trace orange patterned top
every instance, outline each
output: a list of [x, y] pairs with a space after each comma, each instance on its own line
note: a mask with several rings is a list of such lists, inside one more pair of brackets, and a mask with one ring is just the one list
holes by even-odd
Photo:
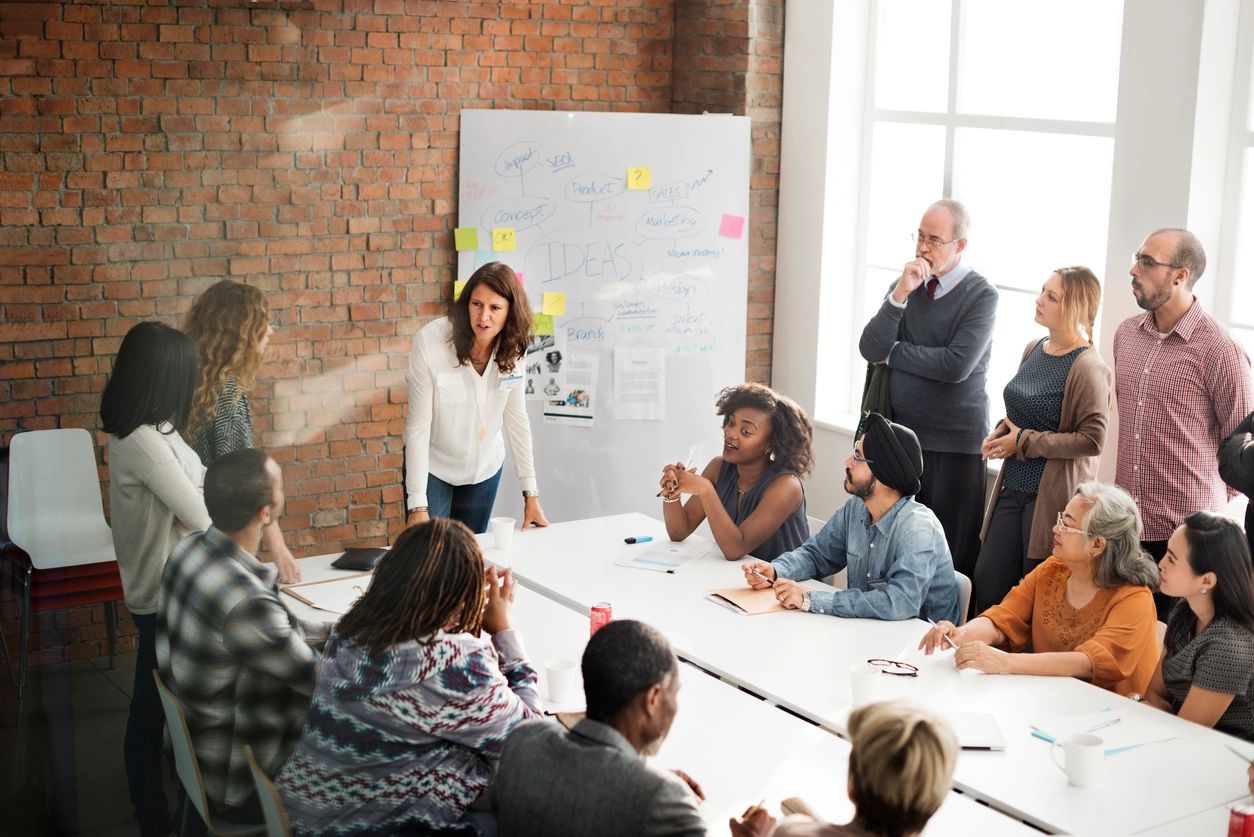
[[1100, 588], [1089, 603], [1077, 610], [1066, 600], [1066, 586], [1072, 570], [1052, 555], [1010, 591], [1002, 602], [982, 613], [1006, 636], [1005, 651], [1020, 652], [1030, 644], [1034, 652], [1080, 652], [1089, 657], [1093, 669], [1092, 683], [1123, 695], [1146, 692], [1160, 655], [1160, 649], [1155, 630], [1156, 614], [1150, 589], [1143, 586], [1123, 585], [1117, 588]]

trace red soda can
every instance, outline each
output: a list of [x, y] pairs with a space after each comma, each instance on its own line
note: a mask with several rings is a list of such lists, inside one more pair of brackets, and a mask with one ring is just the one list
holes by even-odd
[[592, 605], [590, 609], [590, 636], [594, 634], [602, 627], [608, 624], [612, 619], [612, 608], [610, 603], [606, 602], [597, 602]]
[[1247, 802], [1241, 802], [1233, 805], [1230, 810], [1228, 837], [1254, 837], [1254, 805]]

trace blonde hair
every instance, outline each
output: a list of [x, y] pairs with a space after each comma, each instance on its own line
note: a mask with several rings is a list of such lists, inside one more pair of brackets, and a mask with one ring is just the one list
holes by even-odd
[[1077, 334], [1092, 344], [1094, 335], [1094, 327], [1101, 299], [1101, 285], [1094, 273], [1088, 267], [1078, 266], [1057, 268], [1054, 272], [1060, 278], [1062, 289], [1060, 304], [1063, 321], [1074, 328]]
[[194, 303], [186, 318], [184, 331], [196, 344], [199, 363], [198, 381], [192, 407], [192, 428], [213, 419], [218, 392], [231, 377], [237, 381], [237, 394], [249, 392], [254, 384], [257, 370], [262, 360], [258, 347], [269, 326], [270, 313], [265, 297], [259, 289], [231, 280], [223, 280], [206, 289]]
[[871, 833], [896, 836], [920, 832], [944, 800], [950, 789], [958, 751], [956, 739], [947, 723], [919, 707], [902, 701], [878, 702], [858, 708], [849, 716], [848, 730], [853, 749], [849, 758], [850, 796], [855, 805], [857, 822]]

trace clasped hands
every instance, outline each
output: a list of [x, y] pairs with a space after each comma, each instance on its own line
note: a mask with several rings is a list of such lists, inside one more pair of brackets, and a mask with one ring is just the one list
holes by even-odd
[[662, 476], [659, 481], [660, 495], [665, 500], [672, 502], [679, 499], [681, 494], [698, 494], [707, 486], [713, 487], [708, 480], [697, 474], [695, 467], [689, 468], [682, 462], [664, 465]]
[[983, 441], [981, 448], [981, 453], [984, 459], [1006, 459], [1015, 455], [1018, 451], [1018, 437], [1020, 428], [1008, 418], [1003, 418]]
[[947, 621], [942, 620], [934, 625], [924, 636], [917, 647], [929, 656], [938, 649], [949, 647], [955, 648], [955, 665], [960, 670], [970, 669], [992, 674], [1009, 674], [1009, 654], [980, 640], [964, 640], [964, 630]]

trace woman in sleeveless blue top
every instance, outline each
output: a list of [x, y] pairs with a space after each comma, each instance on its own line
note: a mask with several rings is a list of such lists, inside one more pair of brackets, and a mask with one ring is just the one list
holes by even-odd
[[[801, 545], [809, 536], [802, 478], [812, 469], [812, 426], [804, 411], [793, 401], [761, 384], [750, 383], [722, 390], [716, 403], [716, 413], [723, 418], [723, 454], [711, 460], [700, 474], [681, 463], [665, 465], [660, 482], [664, 517], [669, 537], [674, 541], [683, 541], [707, 518], [715, 540], [727, 560], [738, 560], [750, 554], [766, 562]], [[681, 494], [691, 495], [685, 504], [679, 503]]]

